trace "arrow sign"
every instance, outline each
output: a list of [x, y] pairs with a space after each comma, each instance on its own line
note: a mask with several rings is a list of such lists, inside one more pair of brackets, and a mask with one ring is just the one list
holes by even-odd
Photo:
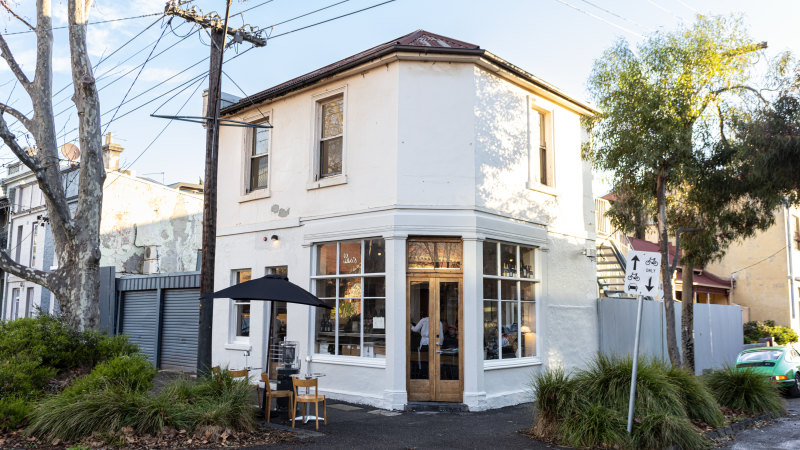
[[659, 299], [662, 295], [659, 279], [660, 281], [661, 254], [657, 252], [634, 251], [630, 251], [627, 256], [627, 262], [626, 266], [623, 291], [629, 294], [647, 296]]

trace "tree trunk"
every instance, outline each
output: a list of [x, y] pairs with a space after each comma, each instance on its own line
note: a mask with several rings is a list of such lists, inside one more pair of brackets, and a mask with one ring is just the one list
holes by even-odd
[[661, 266], [663, 289], [663, 296], [665, 311], [666, 335], [668, 352], [670, 361], [673, 367], [681, 367], [680, 355], [676, 335], [674, 305], [672, 283], [672, 273], [669, 262], [669, 243], [666, 212], [666, 182], [662, 173], [658, 174], [657, 183], [657, 197], [659, 246], [662, 257], [662, 262]]
[[682, 278], [682, 317], [681, 324], [682, 346], [682, 364], [684, 368], [694, 373], [695, 369], [694, 352], [694, 343], [693, 310], [694, 302], [693, 275], [694, 261], [688, 261], [683, 265]]
[[[90, 0], [68, 0], [69, 41], [74, 92], [73, 101], [76, 105], [81, 153], [77, 201], [77, 206], [73, 214], [67, 201], [62, 179], [63, 173], [60, 167], [52, 103], [52, 9], [50, 0], [37, 0], [37, 21], [35, 29], [37, 40], [35, 76], [30, 81], [15, 59], [4, 38], [0, 32], [0, 52], [14, 75], [30, 97], [33, 113], [31, 118], [5, 105], [0, 104], [0, 137], [9, 148], [32, 172], [42, 192], [53, 237], [56, 257], [59, 268], [49, 272], [27, 267], [12, 259], [5, 250], [0, 253], [0, 268], [14, 275], [41, 285], [53, 292], [58, 302], [62, 313], [75, 329], [97, 329], [99, 325], [99, 264], [100, 256], [99, 233], [105, 172], [102, 157], [99, 99], [87, 51], [86, 26]], [[35, 139], [36, 154], [29, 154], [16, 140], [16, 135], [10, 131], [3, 116], [5, 112], [17, 119]]]

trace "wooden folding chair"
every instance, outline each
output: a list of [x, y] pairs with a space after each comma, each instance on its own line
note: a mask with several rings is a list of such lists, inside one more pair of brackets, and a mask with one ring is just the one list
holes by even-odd
[[[323, 402], [324, 424], [327, 424], [326, 403], [325, 396], [318, 393], [318, 379], [314, 378], [308, 380], [304, 379], [292, 378], [294, 395], [292, 405], [292, 427], [295, 427], [296, 413], [297, 403], [314, 403], [315, 409], [316, 429], [319, 430], [318, 411], [318, 406], [319, 402]], [[298, 392], [298, 388], [310, 388], [314, 388], [314, 394], [301, 394]], [[303, 407], [303, 411], [305, 414], [305, 404]], [[305, 421], [306, 416], [304, 413], [303, 416]]]
[[[268, 424], [270, 421], [270, 410], [272, 398], [288, 398], [290, 406], [293, 404], [292, 400], [293, 392], [290, 390], [272, 390], [270, 384], [267, 373], [261, 373], [261, 380], [265, 383], [266, 397], [264, 406], [265, 410], [265, 419]], [[288, 414], [289, 414], [288, 418], [291, 418], [292, 410], [289, 410]], [[260, 401], [260, 395], [259, 397], [259, 403]]]

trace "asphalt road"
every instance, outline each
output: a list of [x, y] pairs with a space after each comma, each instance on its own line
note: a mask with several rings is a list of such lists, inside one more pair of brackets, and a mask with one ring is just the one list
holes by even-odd
[[762, 428], [754, 428], [738, 433], [730, 444], [723, 448], [734, 450], [767, 449], [800, 449], [800, 398], [787, 398], [787, 409], [788, 415], [777, 420], [775, 424]]

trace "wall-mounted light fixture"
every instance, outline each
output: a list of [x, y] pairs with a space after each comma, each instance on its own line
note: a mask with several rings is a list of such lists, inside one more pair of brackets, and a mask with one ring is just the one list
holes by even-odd
[[277, 242], [279, 239], [278, 235], [273, 234], [270, 239], [274, 242]]

